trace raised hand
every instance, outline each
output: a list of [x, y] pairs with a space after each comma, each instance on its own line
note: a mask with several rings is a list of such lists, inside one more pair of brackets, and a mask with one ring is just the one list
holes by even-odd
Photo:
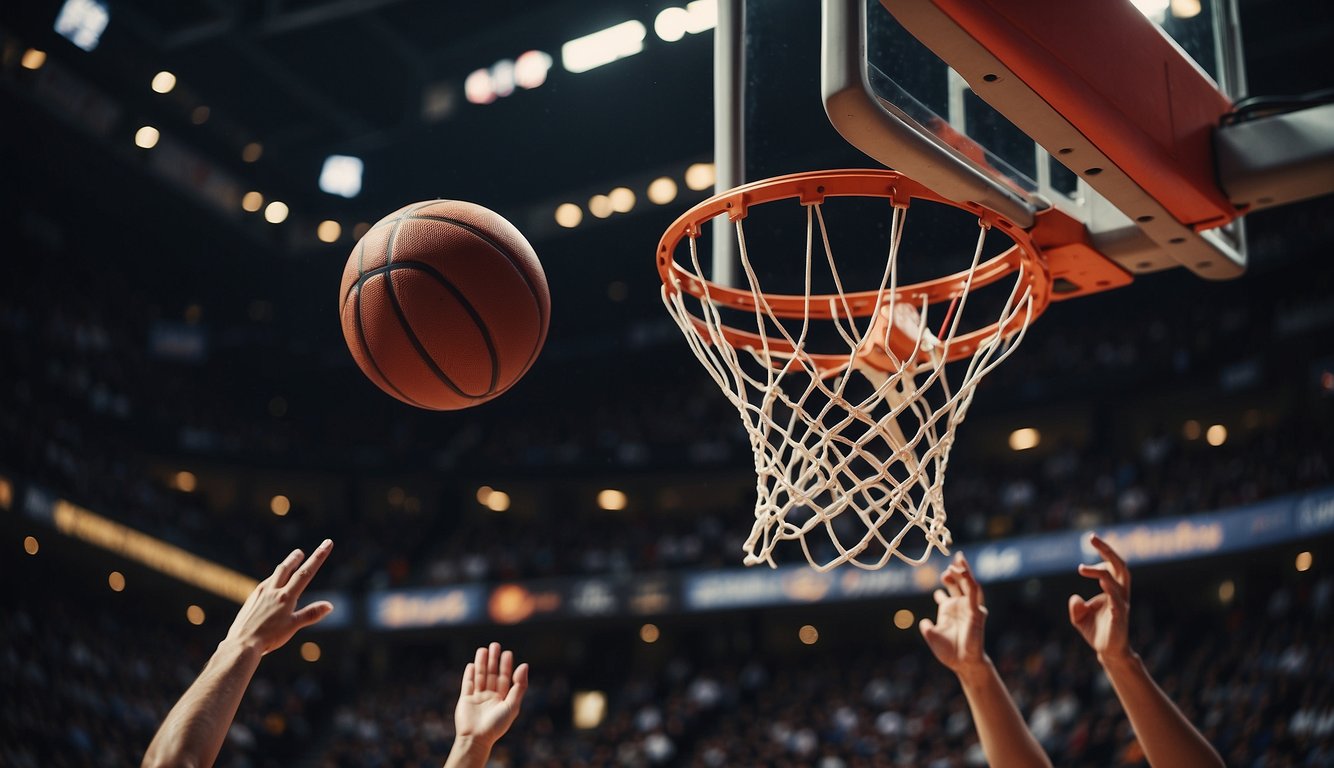
[[328, 601], [319, 601], [296, 611], [296, 603], [332, 550], [332, 542], [327, 538], [303, 564], [304, 555], [300, 549], [295, 550], [280, 564], [271, 575], [256, 586], [239, 611], [227, 635], [227, 640], [258, 649], [264, 654], [283, 646], [298, 630], [321, 620], [334, 609]]
[[1102, 555], [1103, 562], [1094, 565], [1080, 564], [1077, 569], [1080, 575], [1098, 580], [1103, 592], [1087, 600], [1077, 595], [1071, 595], [1068, 604], [1071, 623], [1100, 657], [1124, 655], [1128, 652], [1128, 624], [1131, 576], [1125, 562], [1106, 541], [1095, 535], [1091, 539], [1092, 546]]
[[500, 644], [492, 642], [489, 647], [478, 648], [474, 661], [465, 668], [460, 695], [455, 714], [455, 723], [458, 739], [482, 742], [488, 748], [507, 732], [517, 716], [528, 685], [528, 664], [524, 663], [515, 668], [513, 654], [510, 650], [502, 653]]
[[941, 581], [944, 588], [935, 590], [933, 597], [939, 608], [935, 621], [924, 617], [919, 623], [919, 628], [930, 649], [940, 662], [956, 673], [962, 673], [985, 664], [987, 660], [984, 649], [984, 627], [987, 614], [981, 586], [976, 580], [963, 553], [957, 553], [953, 563], [941, 573]]

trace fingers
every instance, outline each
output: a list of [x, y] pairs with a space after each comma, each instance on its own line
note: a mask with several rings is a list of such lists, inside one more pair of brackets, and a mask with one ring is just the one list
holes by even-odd
[[512, 651], [506, 650], [500, 656], [497, 693], [506, 693], [510, 688], [513, 672], [513, 662], [514, 660]]
[[941, 580], [950, 597], [959, 597], [963, 596], [959, 581], [960, 579], [959, 573], [952, 564], [951, 566], [942, 573]]
[[475, 691], [475, 681], [477, 665], [472, 661], [466, 665], [463, 676], [461, 686], [461, 696], [465, 697], [472, 695]]
[[476, 687], [475, 690], [479, 692], [487, 690], [486, 681], [486, 674], [488, 650], [486, 647], [479, 647], [476, 652], [473, 663]]
[[[523, 663], [513, 672], [513, 684], [505, 695], [505, 701], [511, 708], [511, 712], [516, 712], [528, 687], [528, 679], [529, 667], [528, 663]], [[511, 657], [512, 664], [512, 655], [507, 650], [506, 655]]]
[[956, 554], [953, 567], [959, 569], [960, 577], [960, 587], [972, 607], [979, 608], [983, 602], [983, 594], [981, 586], [975, 577], [968, 562], [962, 552]]
[[291, 592], [298, 596], [303, 592], [330, 554], [333, 545], [331, 539], [325, 539], [317, 548], [311, 556], [295, 573], [288, 584]]
[[1068, 602], [1068, 607], [1070, 620], [1072, 624], [1079, 625], [1088, 614], [1088, 604], [1080, 595], [1070, 595]]
[[948, 596], [944, 590], [936, 589], [933, 593], [933, 599], [937, 605], [942, 605], [948, 598]]
[[1078, 568], [1078, 572], [1081, 576], [1097, 579], [1104, 593], [1118, 602], [1128, 603], [1128, 595], [1126, 590], [1111, 572], [1109, 564], [1103, 563], [1095, 566], [1081, 564]]
[[930, 634], [934, 631], [935, 627], [934, 622], [928, 618], [922, 618], [918, 624], [918, 628], [924, 639], [929, 639]]
[[333, 612], [333, 605], [327, 601], [317, 601], [297, 611], [293, 615], [293, 620], [297, 627], [301, 628], [315, 624]]
[[499, 668], [501, 653], [501, 645], [497, 642], [492, 642], [489, 646], [489, 651], [487, 661], [485, 690], [499, 692], [497, 687], [499, 674]]
[[293, 573], [304, 557], [302, 550], [298, 548], [293, 550], [276, 568], [270, 579], [271, 583], [276, 587], [281, 588], [285, 586]]
[[1090, 543], [1098, 551], [1105, 561], [1111, 565], [1112, 571], [1128, 593], [1131, 579], [1128, 567], [1123, 558], [1102, 538], [1095, 534], [1091, 536]]

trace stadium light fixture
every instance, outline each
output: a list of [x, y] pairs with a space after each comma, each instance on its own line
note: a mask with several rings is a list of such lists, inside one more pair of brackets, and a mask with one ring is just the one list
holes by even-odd
[[672, 178], [664, 176], [654, 179], [647, 188], [647, 197], [653, 204], [662, 205], [670, 203], [676, 198], [678, 192], [678, 186]]
[[29, 48], [24, 51], [19, 64], [24, 68], [30, 70], [36, 70], [41, 68], [45, 63], [47, 55], [44, 51], [33, 48]]
[[337, 241], [341, 235], [341, 226], [337, 221], [329, 220], [325, 220], [320, 223], [317, 228], [317, 236], [320, 241], [326, 243], [333, 243]]
[[573, 712], [572, 722], [576, 728], [582, 730], [590, 730], [598, 727], [606, 716], [607, 708], [607, 701], [605, 693], [601, 691], [578, 691], [572, 696]]
[[285, 495], [279, 494], [271, 498], [270, 505], [270, 511], [275, 515], [281, 517], [286, 516], [289, 512], [291, 508], [291, 503], [289, 498]]
[[198, 626], [203, 624], [206, 618], [206, 614], [200, 606], [191, 603], [186, 612], [187, 620], [193, 625]]
[[300, 646], [300, 654], [303, 660], [312, 663], [318, 661], [321, 656], [321, 650], [319, 645], [315, 642], [307, 641]]
[[681, 40], [687, 34], [697, 34], [714, 28], [717, 23], [717, 0], [695, 0], [684, 7], [670, 7], [663, 10], [655, 17], [654, 29], [659, 38], [667, 42], [675, 42]]
[[684, 179], [687, 187], [694, 191], [701, 191], [712, 187], [716, 180], [716, 169], [712, 163], [696, 163], [689, 166], [685, 173]]
[[636, 20], [630, 20], [565, 43], [561, 49], [562, 64], [566, 70], [572, 73], [582, 73], [643, 51], [646, 29], [642, 23]]
[[252, 142], [247, 144], [243, 147], [241, 156], [243, 161], [247, 163], [253, 163], [259, 160], [263, 153], [263, 145], [258, 142]]
[[554, 216], [558, 225], [564, 228], [573, 228], [578, 226], [582, 222], [583, 216], [583, 211], [578, 205], [571, 203], [563, 203], [556, 208]]
[[633, 191], [626, 187], [617, 187], [607, 194], [614, 212], [621, 213], [626, 213], [632, 210], [636, 201], [636, 197]]
[[620, 511], [626, 508], [628, 501], [627, 495], [622, 491], [614, 489], [603, 489], [597, 495], [597, 504], [601, 509], [609, 511]]
[[597, 218], [602, 219], [608, 218], [614, 211], [610, 197], [608, 195], [598, 194], [589, 199], [588, 208], [591, 214]]
[[1215, 424], [1210, 426], [1205, 434], [1206, 440], [1210, 446], [1217, 447], [1223, 445], [1227, 440], [1228, 436], [1228, 432], [1225, 426], [1221, 424]]
[[660, 637], [660, 630], [655, 624], [647, 623], [641, 626], [640, 633], [640, 637], [643, 642], [647, 644], [654, 644]]
[[177, 83], [177, 78], [173, 73], [164, 70], [157, 73], [151, 81], [151, 89], [158, 94], [166, 94], [172, 91], [175, 87]]
[[1201, 0], [1170, 0], [1170, 9], [1173, 16], [1180, 19], [1186, 19], [1196, 17], [1202, 10]]
[[87, 53], [97, 48], [101, 36], [109, 23], [110, 14], [106, 5], [98, 0], [66, 0], [56, 18], [53, 30]]
[[289, 214], [289, 209], [287, 205], [280, 201], [271, 201], [264, 209], [264, 217], [267, 222], [273, 224], [279, 224], [286, 220]]
[[30, 535], [25, 537], [23, 542], [24, 550], [28, 555], [36, 555], [40, 549], [40, 544], [36, 537]]
[[361, 192], [364, 163], [360, 158], [352, 156], [330, 155], [325, 159], [319, 179], [319, 187], [323, 192], [350, 199], [356, 197]]
[[1147, 17], [1157, 23], [1161, 23], [1164, 20], [1170, 4], [1170, 0], [1132, 0], [1132, 4], [1142, 13]]
[[906, 630], [913, 626], [915, 619], [913, 612], [907, 609], [899, 609], [894, 615], [894, 623], [897, 628], [901, 630]]
[[111, 590], [118, 593], [123, 591], [126, 585], [126, 581], [124, 576], [121, 572], [112, 570], [108, 577], [108, 585]]
[[1311, 568], [1313, 560], [1312, 552], [1308, 551], [1303, 551], [1298, 554], [1295, 561], [1295, 567], [1298, 572], [1306, 572]]
[[158, 129], [152, 126], [145, 126], [139, 128], [135, 134], [135, 145], [143, 149], [150, 149], [156, 146], [160, 138], [160, 133]]
[[814, 626], [809, 624], [801, 627], [798, 632], [798, 637], [801, 642], [806, 645], [813, 645], [817, 643], [819, 638], [819, 632]]
[[1038, 430], [1034, 428], [1022, 428], [1013, 431], [1009, 437], [1009, 447], [1015, 451], [1022, 451], [1031, 449], [1037, 446], [1040, 441], [1040, 434]]

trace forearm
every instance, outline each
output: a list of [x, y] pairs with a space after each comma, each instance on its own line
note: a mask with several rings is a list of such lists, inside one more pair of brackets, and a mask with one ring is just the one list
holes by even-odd
[[443, 768], [484, 768], [489, 758], [493, 744], [465, 736], [456, 738]]
[[148, 748], [143, 761], [143, 766], [184, 766], [188, 768], [201, 768], [212, 765], [220, 750], [247, 686], [257, 668], [262, 655], [258, 648], [233, 641], [224, 641], [213, 654], [200, 675], [169, 713]]
[[1224, 764], [1217, 752], [1184, 716], [1155, 682], [1137, 654], [1128, 651], [1122, 654], [1104, 656], [1100, 654], [1099, 658], [1131, 723], [1150, 765], [1165, 768], [1171, 766], [1215, 766], [1223, 768]]
[[958, 673], [988, 764], [994, 768], [1051, 768], [1051, 762], [1026, 725], [991, 661], [987, 660]]

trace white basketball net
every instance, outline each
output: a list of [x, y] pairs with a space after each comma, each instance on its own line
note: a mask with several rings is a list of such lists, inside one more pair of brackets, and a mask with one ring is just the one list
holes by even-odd
[[[963, 421], [979, 381], [1017, 348], [1033, 315], [1032, 288], [1016, 277], [995, 332], [981, 342], [971, 357], [948, 367], [963, 372], [957, 386], [950, 385], [946, 364], [982, 253], [987, 228], [981, 225], [967, 280], [939, 337], [926, 327], [927, 299], [917, 304], [900, 297], [897, 262], [907, 213], [906, 205], [893, 205], [888, 258], [874, 305], [915, 340], [915, 351], [886, 372], [867, 365], [864, 352], [874, 347], [888, 350], [890, 324], [853, 316], [830, 248], [821, 203], [804, 203], [807, 222], [805, 257], [806, 310], [802, 318], [788, 320], [800, 330], [785, 328], [766, 299], [747, 252], [743, 218], [736, 221], [739, 259], [755, 303], [755, 319], [764, 340], [759, 346], [734, 347], [723, 334], [719, 305], [710, 295], [700, 265], [695, 236], [689, 237], [691, 264], [705, 295], [698, 299], [680, 288], [663, 291], [664, 302], [700, 361], [739, 412], [753, 448], [757, 495], [754, 526], [744, 545], [745, 565], [775, 564], [774, 549], [782, 541], [797, 541], [811, 566], [822, 572], [846, 563], [868, 570], [881, 568], [894, 556], [916, 566], [924, 563], [935, 549], [947, 555], [952, 539], [947, 526], [942, 485], [957, 426]], [[817, 363], [805, 349], [814, 301], [828, 301], [833, 323], [847, 348], [846, 361], [834, 369]], [[818, 228], [837, 294], [810, 296], [815, 232]], [[1007, 336], [1001, 332], [1017, 322], [1020, 329]], [[899, 549], [902, 544], [921, 551], [912, 555]], [[770, 344], [797, 350], [793, 353], [773, 349]], [[922, 535], [904, 540], [916, 528]]]

